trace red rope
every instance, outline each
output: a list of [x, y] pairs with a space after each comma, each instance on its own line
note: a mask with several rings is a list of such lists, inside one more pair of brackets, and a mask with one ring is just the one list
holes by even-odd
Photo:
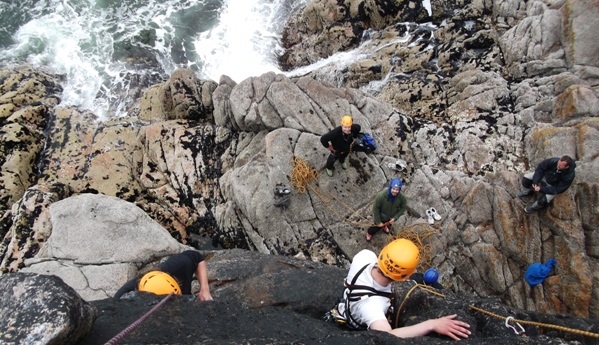
[[164, 298], [164, 299], [138, 319], [110, 340], [103, 345], [115, 345], [138, 326], [143, 322], [163, 305], [173, 294], [172, 292]]

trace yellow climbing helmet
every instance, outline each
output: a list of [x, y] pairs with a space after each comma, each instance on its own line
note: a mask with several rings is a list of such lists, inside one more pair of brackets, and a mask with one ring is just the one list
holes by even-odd
[[347, 115], [346, 115], [342, 117], [341, 121], [341, 125], [344, 126], [352, 126], [353, 121], [351, 116]]
[[141, 291], [153, 293], [159, 295], [163, 295], [172, 293], [176, 294], [181, 295], [181, 290], [177, 282], [173, 277], [168, 274], [164, 272], [158, 271], [150, 271], [143, 276], [140, 280], [138, 286], [138, 290]]
[[378, 257], [378, 267], [384, 274], [386, 276], [395, 281], [401, 281], [407, 279], [415, 270], [418, 264], [419, 258], [419, 249], [412, 241], [405, 239], [396, 239], [384, 247], [381, 251]]

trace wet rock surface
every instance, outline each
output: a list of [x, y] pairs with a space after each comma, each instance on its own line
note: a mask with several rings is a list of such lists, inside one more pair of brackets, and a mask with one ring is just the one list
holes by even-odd
[[[597, 93], [599, 77], [594, 31], [598, 9], [594, 2], [566, 1], [454, 2], [432, 1], [433, 12], [428, 18], [425, 9], [360, 12], [363, 8], [380, 9], [384, 2], [353, 1], [338, 5], [314, 0], [289, 25], [310, 33], [314, 38], [335, 37], [334, 43], [291, 48], [289, 53], [316, 59], [363, 44], [372, 48], [366, 59], [356, 59], [337, 71], [328, 67], [294, 78], [268, 73], [237, 83], [224, 75], [218, 82], [199, 80], [188, 70], [178, 70], [170, 79], [145, 91], [131, 116], [99, 122], [96, 115], [78, 109], [59, 106], [60, 78], [22, 66], [0, 70], [0, 269], [3, 274], [31, 267], [58, 224], [52, 221], [50, 206], [76, 195], [98, 194], [132, 202], [167, 231], [177, 242], [199, 248], [241, 248], [344, 267], [356, 252], [366, 247], [378, 251], [389, 239], [381, 235], [366, 243], [363, 233], [371, 221], [370, 198], [393, 177], [403, 178], [410, 209], [396, 224], [395, 234], [419, 233], [428, 249], [420, 270], [433, 266], [440, 270], [442, 283], [453, 292], [482, 297], [496, 297], [521, 310], [597, 318], [599, 308], [597, 212], [599, 132]], [[520, 177], [544, 158], [569, 154], [577, 163], [575, 184], [538, 214], [526, 215], [523, 207], [535, 199], [518, 200]], [[337, 166], [332, 179], [322, 173], [327, 152], [317, 139], [337, 124], [342, 114], [348, 114], [378, 141], [375, 154], [352, 153], [347, 171]], [[522, 277], [530, 264], [556, 258], [556, 272], [541, 285], [531, 289]], [[299, 157], [317, 172], [315, 179], [305, 186], [293, 186], [294, 159]], [[149, 261], [148, 257], [122, 261], [119, 282]], [[278, 183], [292, 188], [287, 207], [278, 207], [273, 190]], [[443, 219], [428, 225], [424, 210], [435, 206]], [[46, 264], [45, 273], [61, 274], [60, 264]], [[91, 276], [104, 263], [86, 262]], [[103, 292], [86, 296], [92, 301], [108, 294]], [[76, 278], [69, 283], [87, 290]], [[405, 162], [406, 169], [396, 169], [398, 160]], [[399, 22], [405, 15], [411, 22]]]

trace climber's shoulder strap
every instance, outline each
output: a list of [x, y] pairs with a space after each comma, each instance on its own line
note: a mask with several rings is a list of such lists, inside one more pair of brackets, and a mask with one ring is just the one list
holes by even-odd
[[349, 291], [347, 295], [348, 300], [352, 302], [366, 298], [372, 296], [381, 296], [389, 298], [393, 297], [392, 293], [385, 292], [377, 290], [374, 287], [356, 284], [357, 279], [370, 264], [366, 264], [355, 274], [352, 280], [349, 284], [345, 280], [345, 286]]
[[381, 296], [389, 298], [393, 297], [392, 293], [385, 292], [377, 290], [370, 286], [361, 285], [355, 284], [358, 278], [370, 264], [366, 264], [355, 274], [350, 284], [345, 280], [345, 285], [347, 293], [344, 296], [343, 304], [344, 302], [344, 312], [342, 316], [338, 311], [336, 306], [337, 316], [336, 321], [340, 324], [344, 324], [349, 328], [355, 330], [364, 330], [368, 328], [354, 319], [354, 318], [351, 314], [351, 303], [365, 299], [372, 296]]

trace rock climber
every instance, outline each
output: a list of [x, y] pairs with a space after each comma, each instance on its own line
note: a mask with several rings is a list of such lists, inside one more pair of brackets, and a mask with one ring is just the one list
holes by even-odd
[[532, 204], [525, 207], [525, 212], [529, 214], [539, 210], [548, 205], [555, 196], [564, 192], [570, 187], [575, 177], [575, 172], [576, 164], [570, 156], [565, 155], [560, 158], [555, 157], [546, 159], [539, 163], [534, 172], [530, 172], [524, 175], [522, 179], [522, 185], [524, 188], [518, 195], [519, 198], [523, 198], [532, 194], [535, 192], [540, 193], [540, 197]]
[[396, 239], [384, 247], [377, 258], [376, 254], [369, 250], [363, 250], [354, 256], [345, 283], [344, 300], [337, 305], [338, 313], [345, 316], [346, 321], [354, 327], [358, 327], [387, 332], [401, 338], [406, 338], [422, 336], [432, 332], [448, 336], [455, 340], [468, 337], [471, 333], [467, 323], [457, 320], [455, 314], [425, 321], [412, 325], [393, 329], [387, 320], [386, 315], [391, 304], [389, 299], [392, 295], [391, 282], [396, 281], [402, 281], [408, 278], [415, 270], [418, 264], [419, 256], [419, 250], [414, 243], [406, 239]]
[[367, 241], [371, 241], [373, 235], [377, 233], [379, 230], [383, 230], [384, 233], [389, 234], [392, 227], [395, 222], [406, 211], [407, 205], [407, 198], [400, 192], [403, 185], [401, 179], [397, 178], [393, 178], [390, 182], [389, 186], [376, 194], [372, 209], [374, 225], [368, 228], [365, 236]]
[[358, 124], [354, 124], [351, 116], [346, 115], [341, 118], [341, 125], [335, 128], [329, 132], [321, 136], [320, 140], [323, 146], [328, 149], [330, 153], [326, 163], [326, 172], [329, 177], [333, 176], [334, 164], [336, 160], [339, 160], [343, 169], [348, 169], [348, 164], [346, 159], [351, 151], [355, 138], [357, 138], [361, 130], [361, 126]]
[[148, 292], [160, 295], [173, 293], [176, 294], [191, 295], [191, 288], [194, 272], [200, 285], [200, 290], [196, 297], [201, 301], [208, 301], [213, 300], [209, 287], [206, 263], [203, 256], [200, 252], [193, 250], [188, 250], [172, 256], [158, 266], [156, 270], [152, 270], [140, 277], [133, 278], [127, 282], [115, 293], [114, 298], [118, 299], [126, 293], [134, 290]]

